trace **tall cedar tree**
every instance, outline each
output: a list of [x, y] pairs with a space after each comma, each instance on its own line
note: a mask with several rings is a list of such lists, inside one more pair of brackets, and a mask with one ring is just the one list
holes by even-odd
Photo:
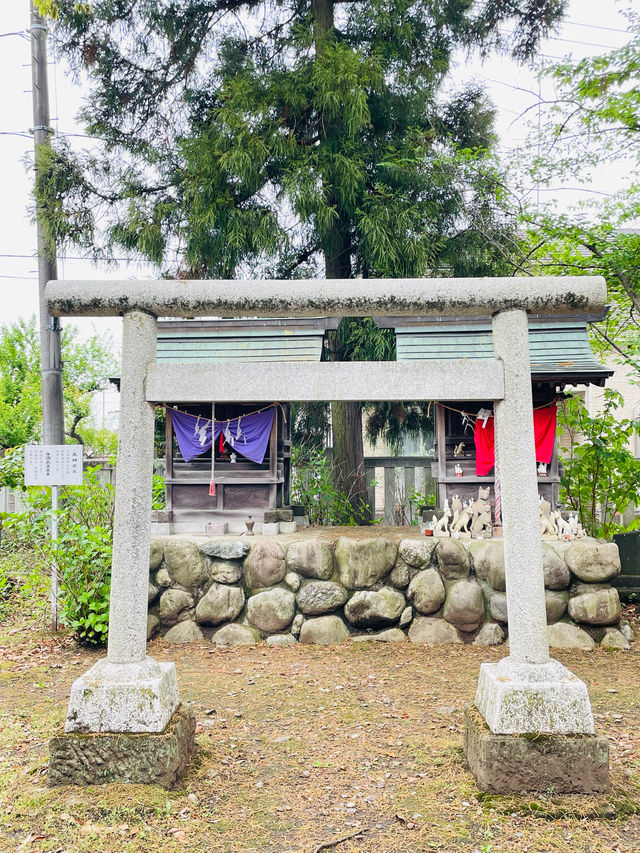
[[[210, 279], [267, 274], [282, 279], [324, 274], [328, 278], [495, 274], [503, 269], [492, 246], [500, 244], [507, 227], [499, 178], [488, 152], [492, 143], [492, 111], [480, 88], [442, 94], [455, 50], [504, 48], [523, 59], [531, 58], [539, 38], [559, 20], [567, 0], [305, 0], [98, 0], [86, 4], [59, 0], [55, 30], [58, 47], [92, 86], [82, 114], [89, 134], [97, 138], [98, 150], [78, 155], [60, 143], [38, 170], [37, 196], [54, 238], [106, 258], [114, 249], [144, 255], [173, 275]], [[332, 403], [335, 484], [349, 496], [361, 520], [365, 522], [361, 403]], [[388, 339], [358, 321], [347, 320], [333, 337], [328, 350], [329, 359], [370, 358], [374, 352], [390, 351]], [[511, 33], [508, 45], [501, 41], [505, 25]]]

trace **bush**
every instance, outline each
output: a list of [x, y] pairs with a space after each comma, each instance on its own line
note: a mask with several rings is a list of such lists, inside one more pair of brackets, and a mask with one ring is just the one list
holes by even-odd
[[602, 412], [591, 418], [583, 402], [577, 397], [566, 398], [559, 412], [559, 425], [569, 439], [569, 449], [561, 449], [562, 473], [560, 485], [560, 500], [576, 512], [582, 525], [590, 535], [610, 539], [614, 533], [625, 529], [615, 518], [628, 507], [640, 502], [640, 460], [635, 458], [628, 446], [631, 438], [640, 432], [640, 422], [628, 419], [621, 419], [614, 413], [623, 403], [622, 395], [607, 388], [604, 392], [604, 403]]
[[29, 488], [23, 497], [28, 506], [24, 513], [4, 515], [4, 523], [14, 549], [35, 549], [40, 556], [43, 567], [54, 562], [58, 565], [60, 614], [62, 623], [72, 629], [79, 642], [92, 645], [100, 645], [106, 643], [108, 631], [108, 610], [112, 549], [114, 490], [111, 485], [102, 483], [97, 475], [98, 468], [90, 468], [85, 472], [83, 485], [62, 488], [59, 515], [59, 536], [57, 542], [51, 542], [49, 534], [51, 515], [50, 489]]
[[24, 489], [23, 471], [24, 465], [24, 449], [22, 445], [15, 448], [8, 449], [4, 451], [0, 450], [0, 487], [5, 487], [15, 490], [20, 490]]
[[8, 571], [8, 567], [2, 563], [0, 563], [0, 622], [4, 618], [4, 614], [8, 604], [16, 588], [17, 582], [15, 577]]
[[160, 473], [153, 473], [152, 498], [152, 510], [164, 510], [166, 506], [166, 495], [164, 474]]
[[[356, 526], [358, 522], [350, 497], [343, 491], [338, 491], [333, 482], [331, 467], [324, 451], [317, 448], [293, 447], [291, 463], [291, 502], [305, 507], [305, 513], [309, 518], [310, 524], [325, 525], [343, 525]], [[368, 504], [361, 502], [360, 509], [364, 515], [368, 509]]]
[[49, 611], [49, 576], [45, 574], [42, 562], [35, 558], [33, 552], [24, 550], [11, 550], [5, 545], [0, 551], [0, 622], [19, 612], [22, 620], [34, 624], [41, 625], [46, 621]]

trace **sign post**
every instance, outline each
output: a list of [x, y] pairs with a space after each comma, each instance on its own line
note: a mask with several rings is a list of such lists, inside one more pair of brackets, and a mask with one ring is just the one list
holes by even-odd
[[[25, 445], [24, 479], [26, 486], [51, 486], [52, 501], [51, 540], [56, 543], [58, 537], [58, 486], [82, 484], [83, 468], [83, 452], [82, 445]], [[50, 591], [52, 631], [57, 631], [58, 623], [58, 564], [54, 561], [51, 566], [51, 582]]]

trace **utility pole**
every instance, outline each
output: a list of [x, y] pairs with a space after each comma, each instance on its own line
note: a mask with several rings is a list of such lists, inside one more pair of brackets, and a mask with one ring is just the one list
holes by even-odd
[[[59, 320], [49, 315], [45, 298], [45, 287], [48, 281], [57, 278], [56, 248], [54, 242], [47, 242], [42, 215], [36, 205], [38, 264], [42, 415], [42, 445], [61, 445], [65, 444], [62, 380], [61, 333]], [[46, 42], [48, 29], [46, 23], [30, 0], [30, 17], [34, 148], [35, 152], [35, 169], [37, 175], [39, 154], [44, 146], [49, 147], [52, 130], [50, 122], [47, 72], [47, 57]], [[51, 627], [54, 632], [58, 629], [58, 570], [55, 561], [51, 566]], [[58, 485], [52, 485], [52, 541], [56, 541], [58, 536]]]
[[[56, 245], [48, 245], [40, 211], [36, 210], [39, 286], [39, 305], [42, 389], [42, 443], [46, 445], [60, 445], [65, 444], [62, 381], [61, 334], [59, 319], [49, 316], [44, 294], [45, 287], [48, 281], [57, 278]], [[46, 22], [40, 15], [31, 0], [30, 5], [32, 79], [35, 162], [36, 173], [38, 168], [38, 153], [43, 146], [50, 146], [50, 136], [53, 131], [50, 125], [47, 74], [47, 57], [46, 42], [48, 29]]]

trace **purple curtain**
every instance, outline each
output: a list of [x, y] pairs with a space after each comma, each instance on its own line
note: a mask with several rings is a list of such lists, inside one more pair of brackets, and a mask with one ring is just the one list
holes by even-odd
[[259, 464], [263, 462], [275, 415], [275, 408], [272, 407], [261, 412], [242, 416], [229, 420], [215, 421], [212, 435], [212, 420], [168, 408], [179, 449], [185, 461], [190, 461], [194, 458], [208, 451], [222, 431], [224, 438], [234, 451]]

